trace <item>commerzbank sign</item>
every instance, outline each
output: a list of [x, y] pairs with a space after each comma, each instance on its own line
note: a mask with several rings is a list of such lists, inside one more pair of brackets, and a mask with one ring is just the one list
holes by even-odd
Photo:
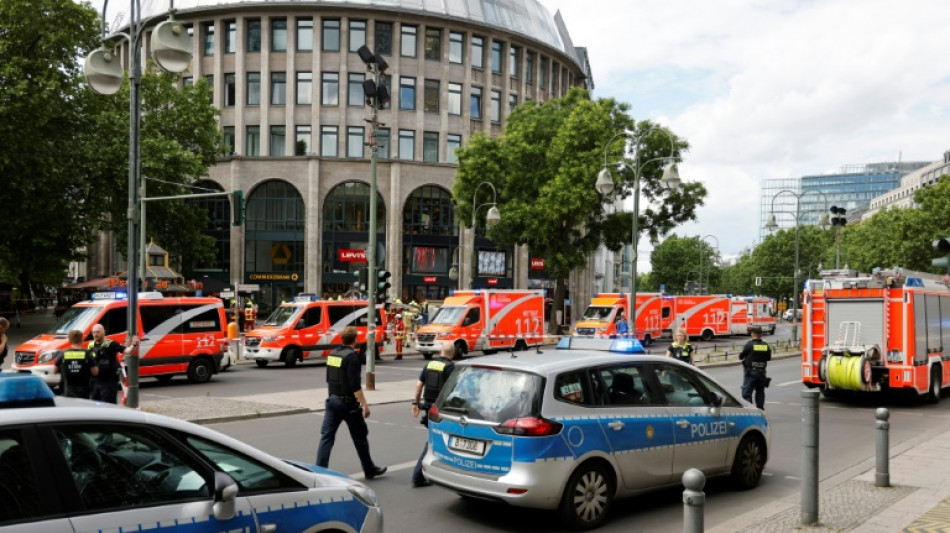
[[301, 277], [297, 272], [256, 272], [254, 273], [248, 273], [247, 276], [248, 281], [252, 282], [269, 281], [283, 281], [294, 282], [298, 281]]

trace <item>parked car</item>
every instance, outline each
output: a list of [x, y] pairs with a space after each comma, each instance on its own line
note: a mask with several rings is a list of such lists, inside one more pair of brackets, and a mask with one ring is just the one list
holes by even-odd
[[797, 320], [801, 320], [803, 315], [802, 309], [792, 310], [794, 309], [788, 309], [783, 313], [782, 318], [787, 321], [793, 321], [793, 312]]

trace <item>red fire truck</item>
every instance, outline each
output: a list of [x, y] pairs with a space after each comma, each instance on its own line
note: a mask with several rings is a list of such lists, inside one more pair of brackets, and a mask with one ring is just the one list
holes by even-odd
[[802, 379], [805, 386], [821, 389], [826, 396], [836, 396], [845, 391], [873, 392], [892, 390], [904, 390], [935, 403], [940, 400], [941, 388], [950, 382], [950, 354], [944, 350], [950, 343], [950, 289], [945, 279], [929, 274], [898, 269], [886, 270], [877, 269], [870, 275], [860, 275], [855, 271], [822, 271], [822, 279], [807, 282], [804, 291], [802, 333]]

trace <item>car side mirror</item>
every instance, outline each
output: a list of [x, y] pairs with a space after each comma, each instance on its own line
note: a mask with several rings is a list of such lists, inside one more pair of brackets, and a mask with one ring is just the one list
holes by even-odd
[[712, 403], [713, 409], [714, 414], [718, 414], [718, 410], [722, 407], [725, 402], [725, 398], [720, 393], [716, 392], [712, 392]]
[[213, 512], [215, 519], [223, 521], [232, 519], [236, 514], [236, 500], [238, 492], [238, 485], [227, 473], [215, 471], [214, 480], [214, 499]]

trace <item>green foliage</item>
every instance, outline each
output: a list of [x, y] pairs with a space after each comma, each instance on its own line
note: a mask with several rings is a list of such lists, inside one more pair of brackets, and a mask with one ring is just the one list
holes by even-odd
[[689, 237], [679, 237], [674, 234], [655, 247], [651, 255], [651, 278], [655, 286], [663, 285], [669, 294], [683, 294], [687, 282], [699, 283], [701, 275], [703, 283], [708, 283], [710, 294], [717, 291], [721, 272], [717, 250], [711, 245], [697, 236]]

